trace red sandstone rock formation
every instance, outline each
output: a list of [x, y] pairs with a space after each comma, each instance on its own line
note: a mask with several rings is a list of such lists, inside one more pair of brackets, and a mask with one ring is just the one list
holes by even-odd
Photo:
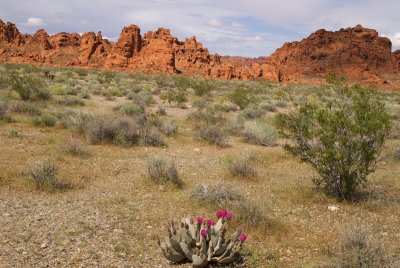
[[43, 64], [61, 66], [76, 66], [94, 68], [100, 68], [152, 73], [177, 73], [225, 79], [236, 79], [240, 80], [261, 79], [286, 82], [307, 80], [322, 81], [327, 73], [334, 72], [345, 76], [351, 80], [381, 83], [385, 74], [395, 74], [400, 72], [400, 50], [392, 53], [390, 40], [379, 36], [375, 30], [367, 29], [359, 25], [354, 28], [342, 29], [336, 32], [330, 32], [323, 30], [319, 30], [299, 42], [286, 43], [268, 58], [248, 58], [213, 55], [194, 37], [181, 41], [172, 35], [168, 29], [161, 28], [154, 32], [148, 32], [142, 37], [138, 26], [132, 25], [123, 28], [118, 40], [114, 45], [102, 38], [101, 31], [97, 35], [91, 32], [80, 35], [76, 33], [60, 33], [50, 36], [42, 28], [33, 35], [22, 35], [14, 24], [0, 21], [0, 62]]
[[279, 81], [295, 81], [307, 76], [315, 77], [322, 76], [330, 72], [335, 72], [344, 76], [351, 80], [377, 82], [379, 82], [379, 75], [390, 72], [395, 71], [396, 67], [394, 63], [394, 55], [391, 50], [392, 45], [389, 38], [379, 37], [377, 31], [364, 28], [360, 25], [353, 28], [342, 29], [336, 32], [330, 32], [323, 30], [319, 30], [312, 34], [307, 38], [299, 42], [286, 43], [283, 47], [279, 49], [268, 58], [266, 66], [267, 70], [263, 74], [263, 78]]

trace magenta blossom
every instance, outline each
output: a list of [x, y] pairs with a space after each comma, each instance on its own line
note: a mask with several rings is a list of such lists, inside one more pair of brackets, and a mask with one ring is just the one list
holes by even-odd
[[219, 219], [223, 217], [224, 216], [222, 212], [223, 211], [217, 211], [216, 214], [217, 218]]
[[220, 212], [223, 217], [225, 217], [227, 215], [228, 211], [226, 209], [222, 209]]
[[206, 237], [207, 235], [207, 231], [203, 229], [200, 231], [200, 233], [202, 237]]
[[233, 214], [229, 212], [226, 213], [226, 217], [229, 221], [233, 216]]
[[247, 235], [244, 233], [243, 232], [239, 238], [242, 242], [245, 242], [247, 238]]
[[201, 217], [197, 217], [197, 222], [200, 224], [204, 223], [203, 222], [203, 218]]
[[212, 220], [210, 219], [206, 221], [206, 225], [210, 228], [211, 226], [215, 225], [215, 222]]

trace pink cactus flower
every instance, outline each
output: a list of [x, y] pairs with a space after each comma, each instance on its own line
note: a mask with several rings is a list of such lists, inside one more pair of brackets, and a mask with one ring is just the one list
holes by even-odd
[[229, 221], [233, 216], [233, 214], [229, 212], [226, 213], [226, 217]]
[[202, 237], [206, 237], [207, 235], [207, 231], [203, 229], [200, 231], [200, 233]]
[[223, 212], [221, 211], [217, 211], [216, 214], [217, 218], [219, 219], [223, 217], [224, 217]]
[[197, 217], [197, 222], [200, 224], [202, 224], [204, 220], [202, 217]]
[[244, 233], [242, 233], [239, 238], [242, 242], [245, 242], [247, 239], [247, 235]]
[[225, 217], [227, 215], [228, 211], [226, 209], [222, 209], [220, 212], [223, 217]]
[[206, 221], [206, 225], [210, 228], [211, 226], [215, 225], [215, 222], [212, 220], [210, 219]]

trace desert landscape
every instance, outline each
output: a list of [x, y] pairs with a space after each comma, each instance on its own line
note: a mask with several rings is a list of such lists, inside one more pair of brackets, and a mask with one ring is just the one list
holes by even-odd
[[395, 50], [390, 39], [371, 29], [359, 25], [333, 30], [317, 30], [302, 40], [284, 43], [271, 54], [254, 57], [213, 54], [194, 36], [182, 41], [173, 35], [174, 29], [161, 28], [142, 34], [139, 26], [131, 24], [124, 27], [115, 41], [109, 40], [99, 32], [49, 34], [43, 27], [31, 34], [23, 33], [14, 23], [0, 21], [0, 267], [366, 267], [400, 267], [400, 50]]

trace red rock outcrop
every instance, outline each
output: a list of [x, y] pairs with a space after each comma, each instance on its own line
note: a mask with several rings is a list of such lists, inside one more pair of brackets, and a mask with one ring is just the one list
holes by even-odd
[[286, 43], [268, 58], [266, 66], [267, 70], [263, 73], [263, 77], [267, 79], [274, 78], [275, 81], [296, 81], [308, 76], [317, 78], [331, 72], [335, 72], [346, 77], [351, 80], [364, 81], [379, 82], [379, 75], [390, 72], [395, 71], [395, 64], [393, 64], [394, 55], [391, 50], [392, 46], [390, 40], [384, 37], [379, 37], [378, 33], [374, 30], [363, 28], [360, 24], [354, 28], [341, 29], [340, 31], [334, 32], [319, 30], [312, 34], [307, 38], [299, 42]]
[[43, 28], [32, 35], [22, 35], [14, 24], [0, 21], [0, 62], [28, 63], [61, 66], [76, 66], [88, 68], [101, 68], [115, 70], [125, 70], [135, 72], [158, 73], [179, 73], [213, 78], [247, 80], [254, 79], [261, 79], [284, 82], [303, 81], [323, 81], [326, 74], [330, 72], [335, 72], [346, 77], [350, 80], [379, 83], [384, 82], [384, 75], [400, 73], [400, 51], [392, 52], [390, 39], [379, 36], [375, 30], [367, 29], [359, 25], [354, 28], [349, 28], [334, 32], [319, 30], [299, 42], [286, 43], [269, 57], [249, 58], [213, 55], [194, 37], [181, 41], [172, 35], [168, 29], [160, 28], [154, 32], [149, 32], [141, 36], [139, 26], [131, 25], [123, 28], [117, 42], [113, 44], [103, 38], [100, 31], [97, 35], [91, 32], [80, 35], [76, 33], [69, 34], [64, 32], [49, 36]]

